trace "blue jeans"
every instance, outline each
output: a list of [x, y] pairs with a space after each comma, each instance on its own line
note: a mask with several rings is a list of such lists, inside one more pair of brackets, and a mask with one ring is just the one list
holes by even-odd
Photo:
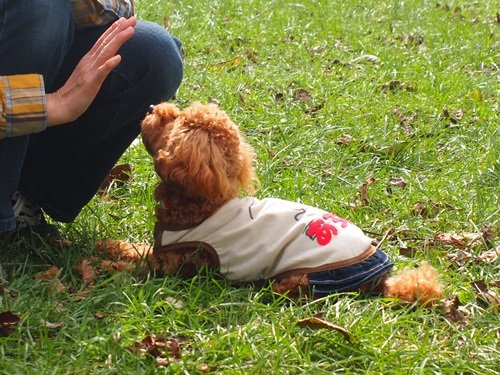
[[354, 291], [363, 284], [371, 282], [378, 279], [391, 270], [393, 264], [384, 252], [377, 250], [374, 254], [360, 262], [352, 265], [331, 270], [308, 274], [309, 284], [313, 288], [315, 297], [322, 297], [334, 293], [348, 291]]
[[[12, 194], [18, 190], [29, 196], [43, 208], [44, 212], [57, 221], [71, 222], [94, 195], [107, 174], [140, 131], [140, 123], [150, 105], [169, 99], [175, 94], [182, 80], [183, 70], [180, 41], [170, 36], [160, 25], [139, 20], [134, 37], [119, 50], [122, 60], [118, 67], [108, 76], [96, 98], [85, 114], [72, 123], [50, 128], [38, 134], [0, 139], [0, 232], [15, 229], [15, 223], [11, 203]], [[108, 26], [75, 31], [70, 0], [30, 0], [14, 1], [0, 0], [0, 75], [37, 73], [43, 75], [47, 93], [55, 91], [64, 84], [76, 65]]]

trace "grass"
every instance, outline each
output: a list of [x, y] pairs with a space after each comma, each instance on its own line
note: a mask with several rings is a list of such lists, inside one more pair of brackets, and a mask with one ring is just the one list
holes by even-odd
[[[499, 374], [499, 307], [480, 298], [471, 283], [483, 279], [489, 293], [498, 293], [499, 261], [485, 262], [480, 256], [499, 248], [499, 70], [500, 56], [498, 5], [493, 1], [442, 0], [388, 1], [364, 0], [243, 1], [203, 0], [165, 1], [141, 0], [136, 2], [138, 17], [170, 26], [169, 31], [183, 41], [185, 54], [185, 80], [174, 102], [182, 108], [193, 101], [217, 101], [241, 127], [258, 154], [258, 172], [262, 186], [258, 196], [272, 195], [323, 207], [349, 219], [379, 240], [391, 226], [396, 232], [383, 246], [401, 268], [425, 259], [438, 268], [446, 285], [446, 295], [459, 306], [455, 316], [442, 307], [427, 309], [399, 305], [383, 298], [368, 299], [353, 295], [339, 295], [316, 301], [294, 301], [274, 295], [269, 289], [234, 288], [208, 272], [191, 280], [141, 278], [127, 274], [102, 274], [86, 299], [75, 301], [74, 295], [85, 288], [73, 266], [80, 258], [94, 253], [93, 244], [98, 239], [109, 237], [141, 242], [152, 242], [154, 200], [152, 194], [157, 181], [150, 160], [140, 143], [131, 147], [120, 161], [132, 165], [132, 179], [124, 185], [110, 188], [113, 200], [94, 199], [74, 223], [60, 227], [75, 244], [63, 251], [45, 245], [34, 248], [25, 240], [1, 252], [0, 263], [10, 272], [8, 289], [0, 297], [0, 311], [10, 310], [22, 319], [11, 335], [0, 338], [0, 372], [7, 374], [141, 374], [145, 373], [296, 374], [407, 374]], [[163, 336], [181, 344], [182, 358], [165, 367], [157, 366], [153, 356], [140, 356], [129, 348], [150, 335]], [[435, 233], [478, 233], [489, 225], [492, 238], [465, 249], [433, 243]], [[335, 330], [297, 327], [298, 320], [320, 314], [325, 319], [348, 330], [354, 339], [349, 343]], [[63, 293], [55, 293], [49, 283], [34, 276], [52, 264], [60, 267], [59, 279], [68, 287]], [[361, 185], [373, 176], [367, 196], [358, 194]], [[395, 178], [405, 179], [405, 188], [389, 183]], [[401, 256], [401, 249], [412, 249], [412, 257]], [[462, 264], [448, 256], [464, 255]]]

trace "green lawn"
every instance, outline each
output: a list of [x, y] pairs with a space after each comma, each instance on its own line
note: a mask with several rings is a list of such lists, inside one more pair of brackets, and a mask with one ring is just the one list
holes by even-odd
[[[207, 273], [190, 280], [141, 278], [130, 274], [101, 274], [86, 298], [76, 298], [86, 287], [73, 267], [80, 258], [94, 253], [94, 241], [108, 237], [137, 242], [152, 242], [155, 175], [152, 164], [140, 141], [129, 149], [120, 162], [132, 165], [131, 179], [123, 185], [112, 184], [105, 199], [96, 197], [73, 224], [59, 226], [74, 244], [65, 250], [21, 241], [1, 251], [0, 262], [9, 274], [9, 283], [0, 289], [0, 311], [10, 311], [22, 319], [7, 336], [0, 338], [0, 374], [142, 374], [155, 373], [282, 374], [499, 374], [500, 342], [499, 191], [500, 9], [496, 1], [434, 0], [392, 1], [328, 0], [275, 1], [271, 0], [136, 0], [137, 17], [160, 23], [184, 42], [185, 80], [174, 101], [181, 109], [194, 101], [216, 101], [238, 123], [257, 153], [261, 197], [270, 195], [318, 206], [347, 218], [379, 241], [391, 227], [394, 231], [382, 248], [392, 256], [398, 269], [425, 259], [438, 269], [446, 286], [446, 302], [432, 309], [400, 305], [389, 299], [339, 295], [316, 301], [293, 301], [273, 294], [270, 289], [235, 288]], [[350, 332], [350, 341], [334, 329], [302, 327], [297, 322], [316, 315]], [[52, 265], [58, 266], [65, 291], [56, 292], [52, 283], [34, 276]], [[158, 339], [145, 357], [132, 348], [149, 336]], [[465, 233], [480, 235], [476, 241], [460, 237]], [[168, 352], [172, 363], [160, 366]], [[175, 347], [164, 350], [162, 338]], [[0, 333], [6, 331], [0, 318]], [[454, 239], [439, 234], [456, 234]]]

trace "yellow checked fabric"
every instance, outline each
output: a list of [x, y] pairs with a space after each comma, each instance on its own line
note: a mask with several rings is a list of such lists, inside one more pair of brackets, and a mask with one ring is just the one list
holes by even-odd
[[133, 15], [133, 2], [130, 0], [72, 0], [71, 2], [73, 9], [75, 20], [75, 24], [78, 29], [106, 24], [112, 22], [120, 17], [125, 17], [127, 18]]
[[[7, 137], [17, 136], [39, 132], [45, 129], [47, 125], [47, 118], [45, 100], [45, 89], [42, 75], [35, 74], [26, 74], [22, 75], [0, 76], [0, 139]], [[110, 23], [121, 17], [130, 17], [133, 13], [133, 0], [71, 0], [74, 14], [76, 27], [80, 29]]]
[[0, 76], [0, 138], [15, 136], [39, 132], [46, 128], [45, 92], [42, 76], [37, 74], [27, 74], [24, 75]]

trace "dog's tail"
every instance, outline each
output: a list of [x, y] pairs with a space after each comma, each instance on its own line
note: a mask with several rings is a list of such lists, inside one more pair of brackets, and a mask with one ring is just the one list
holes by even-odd
[[409, 302], [416, 302], [422, 305], [432, 305], [441, 299], [444, 287], [442, 283], [439, 279], [437, 270], [426, 262], [422, 262], [422, 264], [416, 269], [405, 268], [400, 272], [386, 279], [383, 286], [383, 294], [387, 297], [394, 297]]

